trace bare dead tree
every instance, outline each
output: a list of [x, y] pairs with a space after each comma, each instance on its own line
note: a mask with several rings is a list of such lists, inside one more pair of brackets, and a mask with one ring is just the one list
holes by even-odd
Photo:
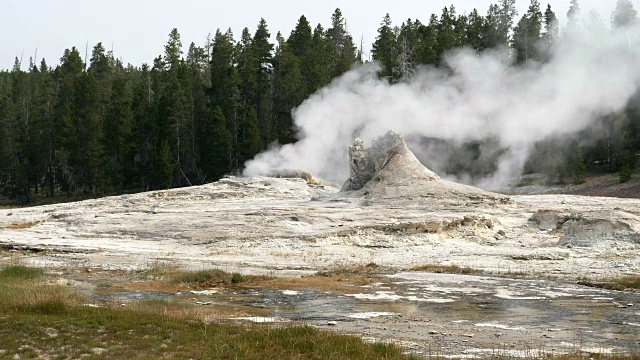
[[396, 65], [392, 70], [392, 77], [394, 82], [404, 82], [408, 83], [412, 80], [416, 73], [412, 61], [411, 57], [412, 49], [405, 35], [402, 39], [402, 47], [399, 52], [397, 60]]

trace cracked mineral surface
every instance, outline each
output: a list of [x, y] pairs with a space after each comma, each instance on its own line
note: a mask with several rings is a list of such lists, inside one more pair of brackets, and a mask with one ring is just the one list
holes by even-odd
[[[214, 266], [260, 270], [277, 269], [314, 269], [335, 265], [374, 263], [402, 268], [424, 264], [455, 264], [495, 272], [523, 271], [570, 279], [582, 276], [607, 277], [640, 272], [637, 248], [640, 241], [640, 200], [563, 195], [505, 196], [443, 180], [421, 165], [397, 134], [390, 134], [380, 152], [372, 158], [376, 164], [369, 180], [358, 190], [340, 191], [334, 187], [314, 184], [300, 178], [228, 177], [212, 184], [38, 207], [0, 210], [0, 247], [54, 251], [38, 260], [53, 264], [83, 263], [106, 268], [141, 268], [155, 261], [168, 260], [186, 267]], [[36, 223], [31, 227], [12, 229], [11, 224]]]

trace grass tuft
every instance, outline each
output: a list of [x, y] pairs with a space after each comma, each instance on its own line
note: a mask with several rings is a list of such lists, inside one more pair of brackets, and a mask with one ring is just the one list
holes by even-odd
[[436, 273], [457, 274], [465, 274], [463, 275], [476, 274], [481, 273], [481, 271], [468, 267], [462, 267], [455, 265], [446, 265], [429, 264], [425, 265], [415, 266], [410, 269], [412, 271], [423, 271]]
[[217, 269], [211, 269], [209, 270], [204, 270], [193, 272], [188, 271], [182, 272], [177, 272], [171, 276], [172, 282], [181, 284], [201, 287], [204, 286], [211, 286], [226, 283], [225, 281], [230, 275], [224, 271]]
[[188, 271], [184, 272], [175, 271], [169, 274], [170, 282], [187, 286], [200, 288], [209, 287], [216, 287], [228, 285], [236, 285], [245, 282], [248, 278], [237, 272], [231, 274], [222, 270], [216, 269], [211, 269], [207, 270], [204, 270], [192, 272]]
[[238, 284], [243, 282], [246, 281], [245, 277], [240, 273], [236, 272], [232, 274], [231, 281], [232, 284]]
[[43, 277], [44, 273], [42, 269], [23, 266], [10, 266], [0, 270], [0, 279], [9, 280], [34, 280]]
[[9, 266], [0, 271], [0, 306], [0, 312], [16, 313], [21, 314], [33, 314], [48, 315], [65, 313], [70, 305], [78, 304], [81, 297], [65, 287], [46, 284], [43, 280], [45, 272], [41, 269], [22, 266]]
[[325, 277], [348, 276], [366, 276], [377, 275], [385, 271], [385, 268], [375, 263], [372, 262], [367, 264], [362, 265], [348, 266], [339, 266], [326, 270], [318, 271], [315, 276]]
[[580, 285], [611, 290], [623, 291], [626, 290], [636, 290], [640, 289], [640, 275], [632, 275], [630, 276], [624, 276], [615, 278], [611, 278], [603, 281], [595, 281], [587, 278], [583, 278], [579, 279], [577, 283]]
[[39, 224], [39, 222], [37, 221], [32, 221], [34, 222], [17, 223], [4, 226], [5, 229], [19, 230], [20, 229], [28, 229], [33, 227]]

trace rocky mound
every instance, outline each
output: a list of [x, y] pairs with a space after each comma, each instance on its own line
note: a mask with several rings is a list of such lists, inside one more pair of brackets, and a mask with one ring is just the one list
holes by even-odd
[[560, 236], [559, 246], [580, 246], [587, 247], [600, 245], [607, 241], [619, 241], [640, 244], [640, 216], [617, 209], [611, 210], [590, 209], [577, 212], [571, 212], [561, 209], [552, 210], [548, 209], [540, 209], [529, 219], [542, 230], [553, 232]]
[[370, 148], [365, 148], [362, 140], [356, 139], [349, 149], [350, 157], [350, 177], [342, 187], [341, 195], [347, 197], [363, 197], [369, 200], [406, 200], [414, 202], [439, 200], [443, 205], [452, 203], [461, 204], [472, 202], [477, 203], [505, 203], [510, 201], [506, 196], [488, 192], [477, 188], [441, 179], [439, 176], [421, 164], [412, 152], [407, 147], [402, 135], [390, 130], [386, 135], [375, 139]]

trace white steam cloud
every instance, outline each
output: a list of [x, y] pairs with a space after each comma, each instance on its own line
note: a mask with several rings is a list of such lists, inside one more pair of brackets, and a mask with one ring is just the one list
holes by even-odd
[[345, 74], [313, 95], [293, 112], [300, 140], [294, 144], [273, 147], [247, 163], [244, 174], [250, 176], [270, 173], [274, 169], [304, 169], [323, 179], [341, 182], [348, 177], [348, 146], [356, 136], [368, 141], [392, 129], [403, 133], [405, 137], [418, 136], [443, 139], [457, 143], [494, 137], [510, 150], [499, 159], [498, 171], [477, 185], [489, 188], [501, 185], [521, 172], [533, 144], [550, 136], [581, 131], [604, 115], [622, 110], [640, 85], [640, 48], [636, 29], [627, 29], [623, 31], [588, 31], [565, 35], [556, 46], [549, 61], [514, 67], [506, 62], [505, 50], [480, 54], [468, 49], [457, 50], [447, 56], [448, 69], [422, 68], [410, 83], [391, 84], [376, 77], [377, 67], [372, 65], [360, 67]]

